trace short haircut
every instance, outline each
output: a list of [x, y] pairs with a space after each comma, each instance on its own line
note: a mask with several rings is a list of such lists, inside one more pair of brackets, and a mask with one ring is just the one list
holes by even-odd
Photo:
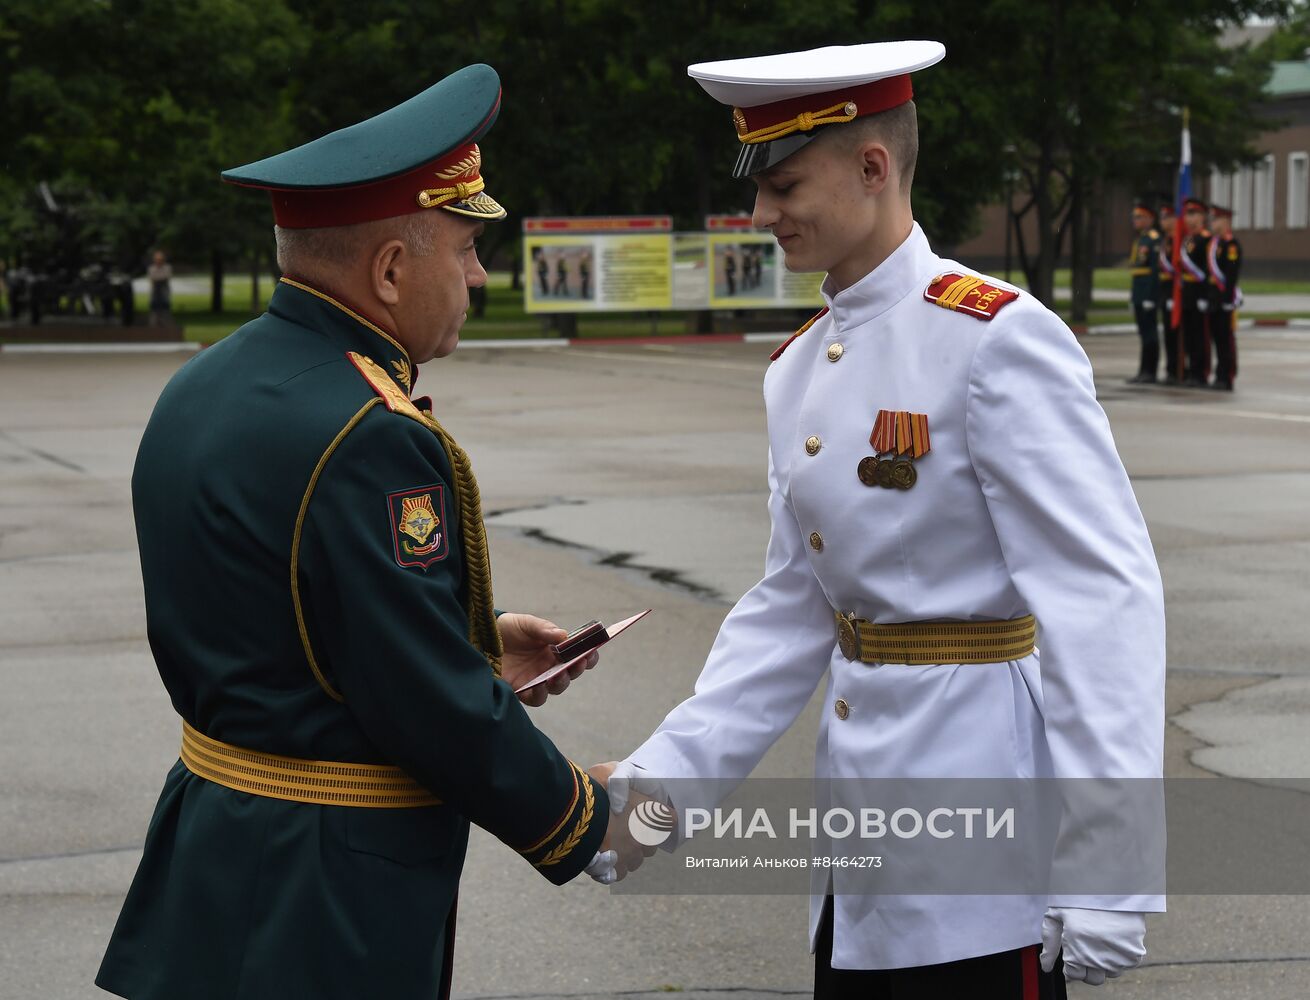
[[870, 141], [878, 142], [886, 147], [899, 174], [901, 195], [909, 195], [917, 161], [918, 147], [917, 109], [912, 100], [890, 109], [858, 118], [849, 123], [829, 126], [826, 130], [847, 148], [852, 150]]
[[274, 226], [278, 266], [280, 270], [308, 277], [315, 276], [325, 266], [329, 268], [350, 264], [362, 253], [389, 239], [400, 239], [415, 256], [429, 256], [436, 251], [439, 228], [425, 211], [401, 216], [344, 226], [300, 229]]

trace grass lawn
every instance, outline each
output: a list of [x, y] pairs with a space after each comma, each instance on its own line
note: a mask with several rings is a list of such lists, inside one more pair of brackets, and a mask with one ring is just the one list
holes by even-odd
[[[230, 275], [225, 278], [225, 310], [218, 314], [209, 311], [210, 297], [208, 291], [192, 293], [178, 292], [174, 294], [174, 312], [187, 340], [212, 343], [223, 338], [250, 319], [250, 284], [248, 275]], [[521, 293], [511, 291], [509, 274], [497, 271], [490, 276], [485, 316], [467, 320], [462, 335], [467, 339], [525, 339], [556, 336], [543, 317], [524, 313]], [[577, 333], [581, 339], [687, 334], [693, 314], [674, 312], [636, 314], [580, 314]], [[1089, 325], [1130, 324], [1134, 319], [1125, 302], [1094, 301], [1088, 319]], [[1310, 294], [1310, 281], [1249, 281], [1241, 285], [1247, 293], [1277, 293]], [[1130, 276], [1125, 268], [1098, 268], [1094, 282], [1098, 289], [1129, 289]], [[759, 313], [752, 327], [783, 331], [794, 327], [805, 318], [795, 319], [800, 314], [779, 309], [773, 324], [769, 313]], [[1056, 273], [1057, 288], [1066, 293], [1056, 299], [1055, 310], [1069, 322], [1068, 269]], [[261, 311], [275, 287], [266, 275], [260, 281]], [[716, 323], [720, 330], [739, 330], [742, 324], [722, 314]], [[143, 316], [147, 307], [146, 295], [137, 295], [137, 309]], [[1305, 314], [1268, 314], [1266, 318], [1291, 318]], [[1022, 285], [1022, 276], [1015, 274], [1016, 284]]]

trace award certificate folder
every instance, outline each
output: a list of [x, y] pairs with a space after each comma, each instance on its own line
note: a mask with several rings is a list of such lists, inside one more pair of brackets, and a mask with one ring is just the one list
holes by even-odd
[[580, 655], [551, 667], [528, 682], [515, 689], [515, 693], [522, 693], [548, 681], [552, 678], [566, 671], [595, 650], [600, 648], [652, 612], [648, 609], [610, 626], [605, 630], [606, 636], [603, 641], [588, 649]]

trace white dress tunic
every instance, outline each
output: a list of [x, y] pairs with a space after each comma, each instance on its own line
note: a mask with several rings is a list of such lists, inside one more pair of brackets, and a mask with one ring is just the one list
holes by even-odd
[[[829, 310], [771, 365], [763, 382], [768, 416], [771, 534], [763, 577], [727, 616], [692, 695], [628, 759], [659, 778], [741, 781], [798, 715], [825, 676], [828, 700], [817, 740], [817, 778], [1159, 778], [1162, 769], [1165, 642], [1162, 585], [1147, 531], [1095, 392], [1089, 361], [1066, 324], [1026, 292], [985, 320], [926, 301], [924, 291], [942, 274], [966, 269], [934, 254], [917, 223], [904, 243], [867, 277], [832, 296], [824, 285]], [[825, 893], [834, 893], [833, 968], [900, 968], [951, 961], [1036, 944], [1047, 904], [1141, 911], [1163, 911], [1163, 896], [843, 895], [843, 870], [816, 873], [809, 928], [812, 948]], [[845, 659], [835, 643], [834, 608], [880, 624], [934, 620], [985, 621], [1037, 616], [1040, 651], [1010, 663], [924, 666], [864, 663]], [[869, 488], [855, 474], [880, 409], [927, 414], [932, 450], [916, 461], [917, 483], [910, 490]], [[841, 719], [832, 709], [839, 698], [850, 708]]]

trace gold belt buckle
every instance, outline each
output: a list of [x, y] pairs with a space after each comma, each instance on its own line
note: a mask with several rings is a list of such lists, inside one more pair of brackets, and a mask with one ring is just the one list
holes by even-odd
[[836, 612], [838, 646], [841, 652], [846, 659], [853, 661], [860, 657], [860, 638], [854, 612]]

